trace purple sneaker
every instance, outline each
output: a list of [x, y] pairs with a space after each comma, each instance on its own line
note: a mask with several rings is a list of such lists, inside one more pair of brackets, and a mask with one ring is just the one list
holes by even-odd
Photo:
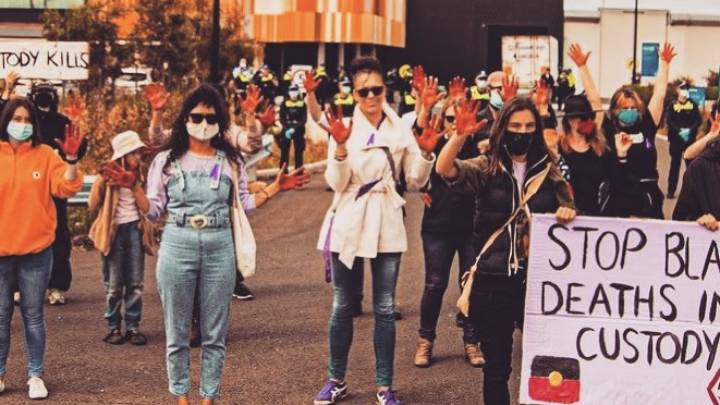
[[377, 393], [377, 405], [401, 405], [401, 403], [396, 397], [396, 391], [388, 390]]
[[314, 405], [329, 405], [334, 404], [344, 398], [348, 395], [348, 387], [346, 383], [333, 380], [328, 380], [314, 400]]

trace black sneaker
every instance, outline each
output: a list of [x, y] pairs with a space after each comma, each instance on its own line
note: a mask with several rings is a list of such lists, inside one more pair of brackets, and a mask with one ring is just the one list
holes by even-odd
[[254, 295], [244, 283], [245, 282], [240, 282], [236, 284], [233, 294], [233, 297], [239, 300], [249, 300], [254, 299]]
[[146, 345], [147, 341], [147, 338], [141, 333], [137, 330], [128, 330], [125, 336], [125, 340], [130, 342], [132, 345], [141, 346]]
[[401, 320], [403, 319], [403, 315], [402, 314], [396, 306], [393, 311], [393, 313], [395, 320]]
[[103, 341], [109, 344], [116, 345], [121, 345], [125, 343], [125, 338], [122, 334], [120, 330], [121, 329], [114, 329], [108, 333], [103, 339]]

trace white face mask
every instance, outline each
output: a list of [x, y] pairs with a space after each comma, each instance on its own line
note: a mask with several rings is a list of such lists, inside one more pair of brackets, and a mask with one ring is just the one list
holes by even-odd
[[206, 141], [212, 138], [218, 134], [219, 130], [219, 124], [208, 125], [204, 120], [199, 124], [195, 124], [189, 121], [186, 125], [186, 129], [189, 135], [196, 139], [200, 141]]
[[50, 107], [39, 107], [38, 105], [38, 108], [39, 110], [44, 112], [48, 112], [50, 111]]

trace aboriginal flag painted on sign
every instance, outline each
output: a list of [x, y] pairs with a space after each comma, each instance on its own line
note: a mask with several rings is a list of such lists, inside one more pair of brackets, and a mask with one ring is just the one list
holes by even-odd
[[532, 399], [540, 401], [563, 404], [570, 404], [579, 402], [580, 398], [580, 375], [579, 360], [571, 358], [546, 356], [537, 356], [533, 358], [531, 366], [531, 376], [529, 380], [529, 394]]

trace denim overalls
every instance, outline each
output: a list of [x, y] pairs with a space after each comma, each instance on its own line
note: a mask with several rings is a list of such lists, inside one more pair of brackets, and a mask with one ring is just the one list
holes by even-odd
[[190, 389], [190, 348], [189, 344], [195, 289], [199, 288], [199, 325], [202, 338], [202, 356], [200, 394], [205, 398], [215, 398], [218, 394], [224, 365], [230, 304], [236, 275], [234, 246], [229, 216], [229, 204], [232, 187], [232, 180], [221, 172], [225, 155], [219, 151], [214, 158], [208, 157], [212, 170], [184, 172], [177, 160], [171, 163], [172, 173], [167, 186], [168, 202], [167, 207], [168, 219], [162, 236], [157, 267], [157, 283], [162, 303], [166, 336], [166, 351], [169, 391], [175, 396], [186, 395]]

